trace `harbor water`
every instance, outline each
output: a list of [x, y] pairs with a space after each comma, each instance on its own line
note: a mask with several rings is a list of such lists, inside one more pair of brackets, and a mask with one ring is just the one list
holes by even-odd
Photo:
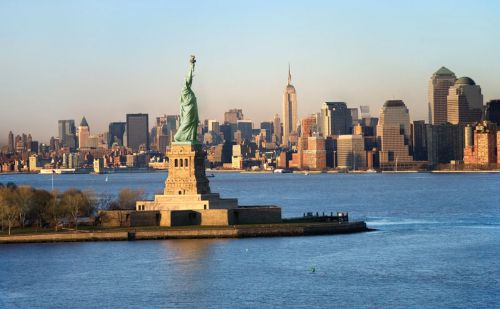
[[[398, 173], [394, 174], [257, 174], [218, 173], [210, 181], [212, 191], [221, 193], [221, 197], [237, 197], [242, 205], [261, 204], [278, 205], [282, 207], [284, 217], [302, 216], [304, 212], [324, 213], [347, 211], [351, 220], [361, 219], [377, 231], [351, 235], [205, 240], [172, 240], [0, 245], [0, 308], [277, 308], [281, 307], [314, 308], [376, 307], [383, 308], [500, 308], [500, 174], [489, 173], [465, 174]], [[148, 197], [163, 190], [166, 173], [122, 173], [103, 175], [54, 175], [54, 188], [63, 191], [71, 187], [115, 195], [123, 188], [142, 189]], [[52, 175], [0, 175], [0, 183], [13, 182], [50, 190]]]

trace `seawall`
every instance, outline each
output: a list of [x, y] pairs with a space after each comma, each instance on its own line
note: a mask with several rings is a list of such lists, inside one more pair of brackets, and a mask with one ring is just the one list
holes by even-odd
[[251, 225], [244, 225], [213, 227], [202, 227], [194, 226], [183, 228], [143, 229], [139, 228], [124, 230], [110, 230], [90, 232], [75, 232], [53, 233], [0, 236], [0, 244], [13, 243], [68, 242], [97, 241], [114, 241], [137, 240], [168, 239], [227, 238], [266, 237], [293, 236], [326, 235], [353, 233], [369, 231], [365, 222], [358, 222], [332, 223], [294, 223]]

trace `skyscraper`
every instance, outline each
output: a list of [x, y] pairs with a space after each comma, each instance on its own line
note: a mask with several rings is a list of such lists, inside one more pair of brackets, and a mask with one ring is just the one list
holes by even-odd
[[290, 133], [297, 132], [297, 100], [296, 91], [294, 87], [291, 83], [291, 75], [290, 68], [289, 66], [288, 78], [288, 82], [283, 94], [283, 137], [282, 144], [286, 146], [289, 145], [289, 141]]
[[273, 128], [274, 132], [273, 136], [274, 142], [278, 143], [276, 144], [281, 144], [282, 132], [281, 120], [278, 114], [275, 114], [274, 118], [273, 119]]
[[67, 147], [73, 150], [76, 148], [77, 141], [76, 138], [76, 129], [74, 120], [59, 120], [58, 122], [59, 136], [59, 140], [62, 147]]
[[317, 120], [314, 114], [307, 117], [304, 117], [301, 122], [301, 137], [306, 137], [313, 136], [313, 133], [317, 133]]
[[364, 146], [364, 139], [362, 135], [340, 135], [337, 140], [337, 150], [338, 166], [339, 168], [354, 169], [362, 169], [366, 168], [366, 152]]
[[351, 116], [352, 123], [351, 126], [352, 127], [359, 123], [359, 112], [358, 108], [348, 108], [350, 112]]
[[447, 121], [452, 124], [472, 124], [481, 120], [483, 112], [483, 97], [480, 86], [476, 85], [472, 79], [468, 77], [460, 77], [451, 88], [450, 86], [447, 100], [447, 108], [448, 114]]
[[450, 87], [454, 85], [456, 78], [455, 74], [447, 68], [443, 66], [431, 76], [431, 79], [429, 80], [428, 93], [428, 100], [429, 124], [442, 124], [447, 122], [447, 98]]
[[347, 107], [346, 103], [342, 102], [324, 102], [321, 108], [321, 117], [322, 123], [320, 127], [322, 131], [323, 136], [340, 135], [350, 134], [351, 129], [352, 125], [352, 120], [351, 111]]
[[242, 109], [230, 109], [230, 110], [224, 113], [224, 123], [236, 124], [238, 120], [243, 120], [244, 116], [243, 115]]
[[424, 120], [420, 120], [418, 121], [413, 121], [412, 128], [412, 136], [413, 156], [414, 160], [419, 161], [427, 161], [427, 144], [426, 125]]
[[217, 120], [208, 120], [208, 129], [209, 133], [211, 131], [217, 134], [221, 133], [220, 132], [220, 128], [219, 123]]
[[380, 115], [377, 127], [377, 137], [380, 148], [380, 163], [399, 162], [412, 162], [412, 156], [410, 155], [411, 143], [410, 119], [408, 110], [403, 101], [399, 100], [387, 100], [384, 104], [380, 112]]
[[433, 167], [439, 164], [444, 164], [448, 163], [452, 160], [462, 160], [464, 152], [464, 133], [465, 125], [454, 125], [447, 123], [448, 124], [432, 125], [426, 125], [426, 139], [428, 155], [427, 155], [429, 164]]
[[253, 124], [251, 120], [238, 120], [237, 123], [237, 131], [238, 129], [241, 133], [241, 138], [247, 141], [251, 141], [252, 137]]
[[179, 125], [179, 121], [180, 119], [179, 115], [167, 115], [166, 118], [167, 130], [169, 131], [169, 135], [175, 135], [176, 132]]
[[8, 151], [9, 153], [13, 153], [15, 151], [14, 136], [13, 132], [11, 130], [8, 135]]
[[490, 100], [486, 105], [485, 116], [485, 120], [496, 123], [500, 128], [500, 100]]
[[149, 151], [149, 135], [148, 114], [127, 114], [126, 119], [127, 147], [131, 148], [134, 152], [138, 152], [142, 148]]
[[124, 146], [124, 134], [126, 129], [126, 123], [124, 122], [111, 122], [109, 125], [108, 146], [110, 147], [114, 144], [112, 143], [117, 143], [118, 146]]
[[265, 130], [266, 134], [265, 136], [266, 142], [271, 142], [272, 140], [272, 136], [274, 133], [273, 126], [273, 122], [269, 121], [263, 121], [265, 122], [261, 122], [260, 127], [261, 130]]
[[88, 142], [88, 141], [90, 134], [90, 129], [85, 117], [83, 117], [79, 126], [77, 130], [78, 141], [79, 149], [89, 147]]

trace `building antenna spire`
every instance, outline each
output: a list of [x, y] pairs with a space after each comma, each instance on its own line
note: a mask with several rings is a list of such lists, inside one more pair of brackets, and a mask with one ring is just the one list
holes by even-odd
[[288, 78], [288, 85], [292, 84], [291, 83], [291, 74], [290, 67], [290, 63], [289, 63]]

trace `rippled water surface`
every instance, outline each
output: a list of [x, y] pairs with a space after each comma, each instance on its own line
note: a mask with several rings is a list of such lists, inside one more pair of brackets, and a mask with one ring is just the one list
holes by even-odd
[[[450, 307], [475, 308], [500, 308], [500, 174], [383, 174], [303, 175], [241, 174], [227, 173], [211, 178], [211, 189], [225, 197], [238, 197], [241, 204], [274, 204], [282, 206], [285, 217], [299, 216], [308, 211], [323, 212], [348, 211], [352, 219], [365, 219], [377, 232], [337, 236], [287, 237], [222, 240], [184, 240], [0, 245], [0, 308], [61, 308], [76, 307], [99, 308], [234, 308], [238, 307], [255, 308], [295, 307], [308, 308], [368, 307], [433, 308]], [[162, 190], [166, 173], [144, 173], [140, 174], [117, 174], [103, 175], [61, 175], [54, 177], [54, 186], [60, 190], [75, 187], [116, 194], [122, 187], [141, 188], [150, 196]], [[51, 175], [0, 175], [0, 182], [12, 181], [47, 189], [51, 188]]]

